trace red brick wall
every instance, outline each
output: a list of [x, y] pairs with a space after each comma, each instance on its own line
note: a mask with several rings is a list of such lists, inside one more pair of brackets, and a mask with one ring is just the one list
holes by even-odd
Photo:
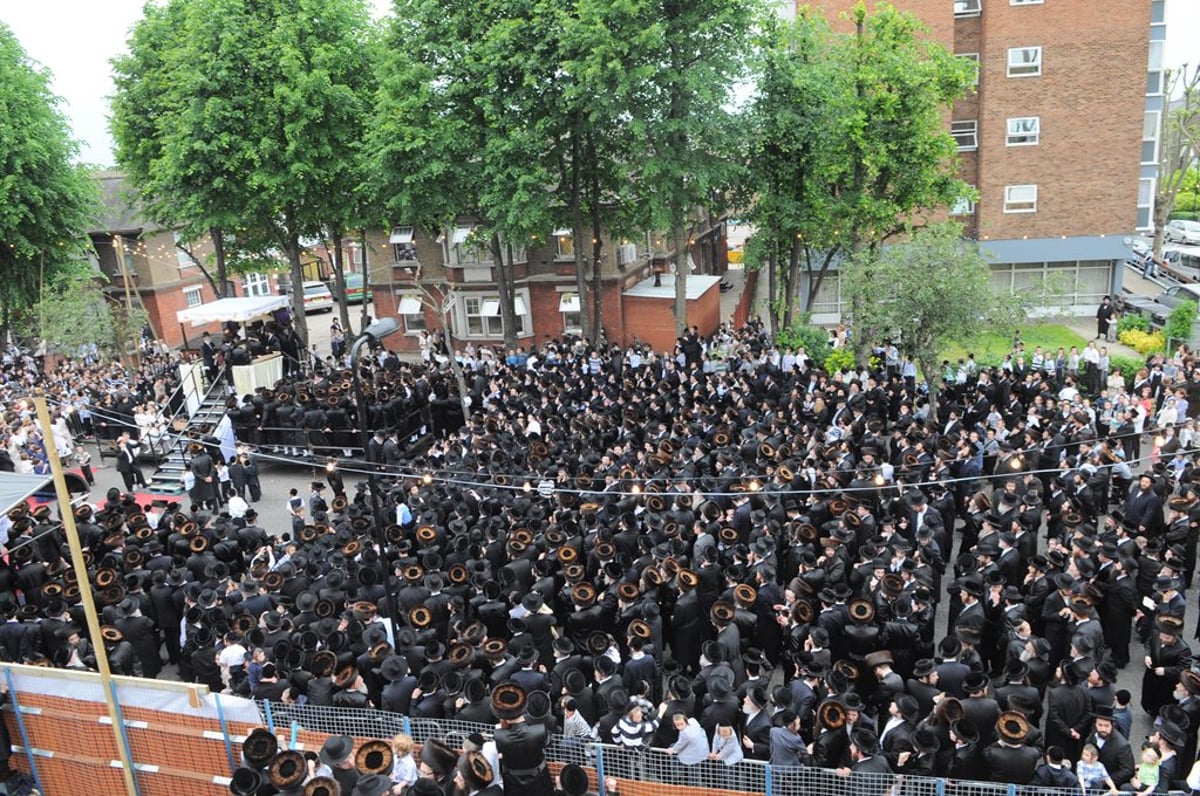
[[[151, 325], [156, 334], [174, 348], [184, 345], [184, 334], [190, 342], [198, 341], [205, 330], [215, 334], [219, 333], [220, 325], [216, 324], [194, 327], [189, 324], [180, 325], [175, 313], [188, 307], [184, 294], [185, 288], [200, 284], [204, 303], [216, 301], [216, 295], [206, 279], [201, 274], [196, 277], [173, 285], [138, 292], [150, 318]], [[235, 278], [231, 280], [234, 284], [235, 295], [242, 295], [242, 288], [240, 279]], [[116, 295], [123, 303], [125, 295], [120, 292]]]

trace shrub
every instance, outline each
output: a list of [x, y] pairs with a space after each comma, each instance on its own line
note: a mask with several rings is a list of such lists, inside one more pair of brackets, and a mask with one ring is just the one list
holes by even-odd
[[803, 320], [777, 332], [775, 336], [776, 343], [782, 349], [797, 349], [803, 345], [811, 361], [818, 363], [824, 362], [831, 350], [828, 331], [823, 328], [813, 325]]
[[1192, 330], [1197, 314], [1197, 302], [1190, 300], [1183, 302], [1173, 309], [1168, 316], [1162, 332], [1168, 342], [1175, 344], [1188, 342], [1191, 338]]
[[823, 363], [827, 372], [832, 373], [854, 368], [856, 363], [853, 350], [843, 349], [831, 350]]
[[1150, 332], [1150, 326], [1149, 319], [1144, 315], [1132, 312], [1127, 312], [1118, 319], [1117, 328], [1118, 336], [1125, 331], [1134, 330], [1146, 332]]
[[1133, 379], [1138, 370], [1145, 366], [1145, 360], [1141, 358], [1115, 355], [1109, 358], [1109, 365], [1110, 371], [1116, 368], [1120, 368], [1121, 374], [1125, 381], [1126, 390], [1132, 388]]
[[1162, 332], [1149, 333], [1137, 330], [1129, 330], [1118, 335], [1121, 343], [1134, 349], [1140, 353], [1147, 354], [1165, 351], [1166, 343], [1165, 337]]

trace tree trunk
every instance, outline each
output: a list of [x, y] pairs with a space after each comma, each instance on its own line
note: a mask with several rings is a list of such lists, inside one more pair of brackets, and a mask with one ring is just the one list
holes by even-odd
[[687, 279], [686, 240], [681, 220], [677, 220], [672, 226], [674, 247], [675, 281], [675, 295], [674, 308], [676, 337], [682, 337], [688, 329], [687, 316]]
[[464, 420], [469, 420], [470, 410], [467, 401], [470, 394], [467, 389], [463, 371], [456, 355], [453, 333], [451, 324], [446, 322], [445, 314], [439, 310], [438, 315], [441, 322], [443, 337], [445, 341], [451, 369], [455, 379], [459, 392], [460, 405], [462, 406]]
[[[363, 277], [364, 297], [360, 307], [360, 328], [364, 329], [371, 324], [371, 310], [373, 303], [373, 292], [370, 288], [371, 282], [371, 270], [369, 262], [365, 227], [360, 233], [360, 247], [363, 254]], [[350, 334], [350, 329], [347, 325], [347, 334]], [[372, 295], [371, 300], [367, 298], [368, 294]]]
[[230, 294], [228, 281], [226, 257], [222, 230], [214, 227], [209, 230], [211, 238], [213, 242], [216, 271], [216, 285], [214, 291], [218, 298], [225, 298]]
[[928, 385], [929, 420], [936, 424], [939, 420], [939, 410], [937, 396], [942, 384], [941, 374], [939, 370], [936, 355], [924, 355], [918, 354], [913, 357], [919, 365]]
[[[332, 261], [335, 285], [335, 294], [337, 298], [338, 310], [342, 327], [347, 337], [354, 337], [350, 323], [345, 278], [345, 266], [342, 247], [343, 241], [342, 229], [334, 225], [329, 231], [332, 250]], [[364, 277], [363, 286], [365, 297], [366, 282]]]
[[587, 162], [591, 164], [590, 177], [590, 205], [592, 228], [593, 251], [592, 266], [592, 311], [590, 315], [591, 325], [590, 334], [593, 341], [599, 340], [602, 333], [602, 268], [601, 201], [598, 167], [596, 161], [596, 150], [594, 136], [589, 132], [587, 142]]
[[799, 239], [793, 237], [791, 241], [785, 285], [784, 306], [784, 328], [790, 328], [795, 320], [797, 282], [799, 274], [799, 260], [801, 245]]
[[804, 309], [805, 313], [811, 313], [817, 295], [822, 285], [837, 249], [827, 253], [819, 269], [814, 273], [811, 266], [811, 251], [806, 244], [806, 265], [809, 278], [809, 289], [805, 300]]
[[776, 249], [772, 246], [767, 258], [767, 272], [769, 301], [768, 306], [768, 315], [770, 322], [772, 335], [777, 334], [781, 328], [780, 319], [781, 318], [778, 289], [778, 259]]
[[293, 316], [293, 327], [297, 335], [300, 362], [303, 363], [308, 355], [308, 331], [304, 305], [304, 275], [300, 255], [300, 245], [298, 236], [293, 235], [287, 242], [285, 249], [289, 264], [289, 270], [292, 284], [291, 297], [291, 308]]
[[518, 332], [514, 302], [514, 294], [505, 262], [503, 247], [498, 232], [493, 232], [491, 242], [497, 286], [499, 291], [499, 297], [503, 334], [504, 346], [506, 350], [516, 349]]
[[586, 336], [592, 328], [591, 311], [586, 288], [586, 264], [582, 245], [583, 237], [582, 184], [581, 148], [578, 129], [573, 129], [571, 133], [571, 176], [570, 203], [576, 285], [580, 314], [581, 333]]

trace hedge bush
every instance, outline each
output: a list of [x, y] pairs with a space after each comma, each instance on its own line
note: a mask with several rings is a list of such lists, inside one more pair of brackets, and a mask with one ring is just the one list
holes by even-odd
[[1132, 330], [1150, 332], [1150, 323], [1149, 318], [1144, 315], [1137, 313], [1127, 312], [1120, 317], [1117, 323], [1117, 329], [1118, 337], [1121, 333]]
[[1166, 351], [1166, 339], [1162, 332], [1149, 333], [1138, 330], [1128, 330], [1117, 335], [1121, 343], [1132, 348], [1142, 354], [1148, 354]]

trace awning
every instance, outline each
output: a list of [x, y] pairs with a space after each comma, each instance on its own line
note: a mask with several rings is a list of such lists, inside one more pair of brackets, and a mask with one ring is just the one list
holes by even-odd
[[500, 316], [500, 304], [499, 299], [483, 299], [480, 305], [480, 315], [486, 317], [496, 317]]
[[261, 296], [259, 297], [239, 297], [223, 299], [178, 311], [177, 318], [179, 323], [189, 323], [193, 326], [200, 326], [210, 323], [230, 321], [244, 323], [290, 305], [290, 298], [286, 296]]
[[421, 297], [405, 295], [401, 296], [397, 313], [399, 315], [408, 315], [421, 314], [423, 311]]
[[455, 228], [451, 242], [454, 245], [462, 244], [466, 241], [473, 231], [473, 227], [469, 226], [460, 226]]
[[514, 311], [516, 316], [521, 316], [526, 314], [526, 306], [522, 297], [518, 296], [514, 298]]
[[413, 227], [393, 227], [388, 243], [395, 244], [407, 244], [412, 242], [414, 237]]
[[576, 313], [580, 312], [580, 303], [578, 294], [571, 292], [561, 294], [560, 299], [559, 311], [562, 313]]
[[47, 475], [24, 474], [9, 472], [0, 472], [0, 513], [5, 514], [14, 507], [24, 501], [31, 495], [41, 490], [43, 486], [49, 484], [52, 479]]
[[557, 237], [568, 236], [573, 236], [573, 231], [569, 229], [561, 228], [553, 231], [553, 236]]

